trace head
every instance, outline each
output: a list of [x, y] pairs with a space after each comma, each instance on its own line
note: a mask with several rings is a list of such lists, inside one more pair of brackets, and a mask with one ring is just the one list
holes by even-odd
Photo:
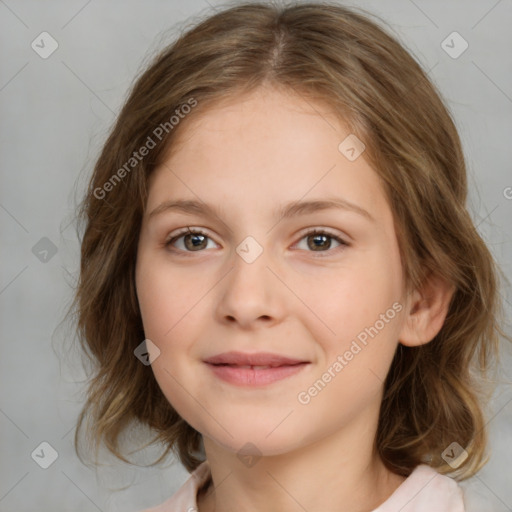
[[[499, 341], [497, 270], [466, 209], [466, 168], [457, 129], [439, 94], [415, 60], [391, 35], [357, 11], [334, 5], [307, 4], [285, 7], [249, 3], [223, 11], [196, 25], [157, 57], [135, 84], [97, 161], [82, 211], [85, 222], [80, 279], [76, 300], [80, 337], [97, 368], [79, 424], [90, 415], [95, 439], [125, 461], [118, 445], [119, 435], [134, 421], [150, 427], [166, 448], [159, 461], [173, 450], [190, 471], [202, 461], [197, 453], [203, 434], [234, 452], [250, 441], [264, 454], [276, 455], [313, 442], [347, 425], [360, 414], [376, 415], [375, 450], [389, 469], [406, 476], [421, 462], [428, 462], [442, 472], [453, 471], [440, 455], [455, 440], [470, 456], [458, 468], [459, 477], [471, 476], [483, 463], [486, 435], [474, 367], [484, 373]], [[204, 359], [229, 350], [275, 352], [309, 361], [309, 372], [281, 384], [279, 395], [268, 390], [235, 393], [216, 383], [204, 368]], [[317, 207], [299, 215], [298, 202], [340, 198], [360, 209], [327, 210]], [[215, 212], [186, 214], [161, 206], [179, 198], [214, 207]], [[143, 365], [133, 352], [147, 338], [159, 352], [151, 366]], [[197, 252], [182, 228], [188, 226], [201, 227]], [[267, 438], [258, 433], [271, 431], [292, 408], [295, 413]], [[294, 215], [283, 215], [282, 206], [295, 205]], [[322, 231], [314, 244], [308, 226]], [[351, 352], [344, 365], [336, 357]]]

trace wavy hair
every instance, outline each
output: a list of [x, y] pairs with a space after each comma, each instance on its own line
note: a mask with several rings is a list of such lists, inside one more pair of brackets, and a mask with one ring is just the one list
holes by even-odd
[[[147, 197], [147, 184], [150, 176], [188, 120], [226, 98], [251, 91], [265, 83], [328, 105], [366, 145], [365, 157], [380, 178], [393, 213], [406, 282], [411, 289], [419, 287], [432, 272], [453, 285], [455, 290], [443, 328], [431, 342], [417, 347], [399, 345], [387, 376], [375, 443], [382, 460], [391, 471], [406, 477], [419, 463], [428, 463], [439, 471], [463, 479], [473, 475], [486, 461], [487, 437], [482, 400], [489, 371], [499, 359], [502, 308], [499, 292], [498, 268], [466, 209], [467, 181], [465, 161], [457, 129], [445, 103], [426, 73], [400, 42], [365, 11], [324, 2], [278, 5], [252, 2], [229, 7], [196, 23], [156, 56], [144, 72], [135, 81], [98, 158], [78, 213], [82, 226], [80, 275], [72, 306], [82, 351], [93, 364], [84, 407], [79, 415], [74, 447], [81, 461], [81, 430], [87, 422], [87, 433], [97, 452], [102, 443], [118, 458], [128, 463], [119, 445], [120, 435], [135, 425], [147, 426], [155, 435], [148, 443], [161, 442], [165, 449], [155, 465], [172, 451], [190, 472], [204, 460], [200, 453], [201, 434], [185, 422], [166, 400], [150, 368], [134, 357], [134, 350], [145, 338], [136, 294], [135, 271], [138, 237]], [[468, 458], [454, 471], [441, 454], [454, 440], [467, 450]], [[150, 137], [156, 146], [135, 161], [134, 154], [147, 144]], [[170, 120], [185, 111], [191, 111], [175, 125]]]

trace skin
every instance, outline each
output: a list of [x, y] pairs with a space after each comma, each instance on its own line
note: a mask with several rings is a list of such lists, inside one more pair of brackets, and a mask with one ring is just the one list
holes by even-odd
[[[393, 216], [376, 173], [364, 159], [364, 154], [350, 162], [337, 147], [351, 132], [323, 105], [266, 85], [242, 97], [233, 97], [185, 121], [173, 150], [151, 176], [146, 211], [141, 228], [137, 258], [136, 283], [145, 334], [161, 351], [151, 366], [164, 395], [183, 418], [202, 435], [215, 486], [197, 498], [200, 512], [241, 510], [293, 512], [334, 510], [356, 512], [370, 511], [386, 500], [405, 479], [387, 470], [373, 448], [384, 381], [399, 342], [411, 346], [430, 341], [440, 329], [445, 318], [451, 292], [445, 284], [432, 277], [422, 290], [406, 293]], [[219, 380], [203, 362], [205, 358], [231, 350], [250, 352], [273, 352], [311, 362], [299, 374], [261, 388], [240, 387]], [[377, 321], [396, 302], [403, 307], [306, 405], [298, 401], [298, 393], [308, 390], [349, 347], [358, 334]], [[341, 197], [368, 211], [373, 220], [352, 211], [329, 209], [283, 219], [273, 216], [274, 209], [289, 201], [320, 199]], [[219, 207], [219, 216], [188, 214], [171, 210], [150, 217], [149, 213], [165, 201], [181, 198], [201, 201]], [[235, 250], [248, 235], [254, 238], [264, 251], [249, 264]], [[195, 252], [190, 237], [181, 237], [166, 247], [166, 241], [186, 227], [201, 228], [208, 234]], [[307, 228], [324, 228], [350, 245], [344, 246], [331, 237], [316, 243], [322, 248], [314, 250], [314, 236], [305, 236]], [[236, 454], [247, 443], [252, 443], [253, 465], [244, 464]]]

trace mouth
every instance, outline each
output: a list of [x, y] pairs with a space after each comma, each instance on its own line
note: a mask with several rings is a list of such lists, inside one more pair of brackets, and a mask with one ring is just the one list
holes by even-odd
[[[277, 366], [263, 365], [240, 365], [228, 364], [224, 364], [220, 363], [222, 364], [217, 364], [213, 366], [227, 366], [235, 368], [246, 369], [260, 370], [265, 369], [276, 368], [280, 368], [286, 366], [296, 366], [294, 365], [281, 365]], [[296, 363], [299, 364], [303, 364], [301, 363]]]
[[304, 360], [267, 352], [253, 353], [245, 353], [232, 351], [215, 355], [205, 360], [205, 362], [216, 365], [229, 365], [255, 367], [261, 366], [264, 367], [276, 367], [288, 365], [293, 365], [307, 362], [309, 361]]
[[240, 386], [264, 386], [279, 381], [297, 374], [310, 364], [310, 362], [269, 353], [247, 354], [236, 352], [230, 352], [211, 357], [204, 361], [212, 371], [215, 376], [228, 383]]

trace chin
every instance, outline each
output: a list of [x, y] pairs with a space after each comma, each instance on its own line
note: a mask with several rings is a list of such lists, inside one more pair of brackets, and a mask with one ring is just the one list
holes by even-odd
[[[247, 455], [256, 456], [274, 456], [283, 454], [289, 452], [297, 447], [297, 437], [287, 429], [279, 427], [275, 430], [276, 425], [279, 425], [279, 420], [271, 425], [266, 423], [263, 427], [261, 424], [243, 425], [237, 425], [237, 429], [229, 428], [229, 434], [219, 427], [220, 431], [210, 432], [205, 432], [205, 436], [209, 438], [226, 450], [231, 452], [240, 456]], [[296, 444], [292, 445], [290, 442], [290, 439], [294, 439]], [[277, 431], [281, 428], [280, 432]]]

